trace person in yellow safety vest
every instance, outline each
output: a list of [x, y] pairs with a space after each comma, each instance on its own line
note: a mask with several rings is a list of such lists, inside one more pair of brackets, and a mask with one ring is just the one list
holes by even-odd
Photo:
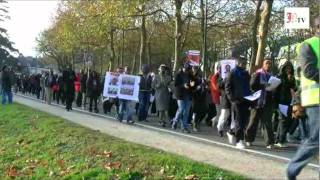
[[297, 104], [293, 106], [293, 116], [300, 111], [304, 108], [308, 117], [309, 131], [309, 137], [303, 143], [295, 155], [289, 163], [287, 170], [287, 178], [290, 180], [295, 180], [303, 168], [313, 157], [319, 153], [319, 105], [320, 101], [319, 96], [319, 78], [320, 56], [320, 45], [320, 16], [316, 18], [314, 26], [315, 36], [304, 41], [301, 45], [299, 55], [299, 61], [301, 65], [301, 105]]

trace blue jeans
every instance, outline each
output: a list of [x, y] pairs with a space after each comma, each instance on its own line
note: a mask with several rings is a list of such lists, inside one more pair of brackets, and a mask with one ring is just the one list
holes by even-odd
[[287, 175], [289, 179], [290, 180], [295, 180], [297, 175], [300, 173], [304, 166], [308, 164], [308, 163], [312, 158], [314, 156], [318, 153], [319, 153], [319, 118], [318, 120], [319, 114], [319, 106], [314, 106], [312, 107], [306, 107], [306, 112], [308, 116], [309, 133], [309, 137], [303, 143], [295, 155], [289, 163], [287, 170]]
[[147, 119], [149, 106], [150, 100], [151, 92], [147, 91], [140, 91], [139, 94], [139, 108], [138, 115], [139, 121], [145, 121]]
[[8, 103], [11, 104], [12, 104], [13, 98], [12, 91], [10, 90], [2, 90], [2, 103], [4, 106], [7, 102], [7, 97], [8, 99]]
[[187, 97], [182, 100], [179, 100], [177, 101], [178, 105], [178, 109], [176, 113], [176, 115], [173, 121], [176, 123], [182, 120], [182, 128], [187, 129], [188, 129], [189, 124], [188, 126], [189, 115], [191, 106], [191, 100]]
[[129, 107], [129, 101], [127, 100], [118, 100], [120, 101], [119, 112], [118, 120], [121, 121], [123, 120], [124, 114], [126, 114], [126, 119], [127, 121], [131, 121], [132, 119], [132, 112]]

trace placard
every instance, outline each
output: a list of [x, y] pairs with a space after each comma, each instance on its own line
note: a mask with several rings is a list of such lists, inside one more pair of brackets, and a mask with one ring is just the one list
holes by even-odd
[[107, 97], [123, 99], [127, 100], [138, 101], [139, 91], [140, 76], [135, 76], [131, 75], [108, 72], [106, 74], [104, 85], [103, 97]]
[[231, 72], [231, 70], [235, 68], [236, 66], [236, 61], [232, 59], [225, 59], [227, 60], [222, 60], [220, 61], [221, 69], [221, 76], [224, 80], [227, 76], [227, 74]]

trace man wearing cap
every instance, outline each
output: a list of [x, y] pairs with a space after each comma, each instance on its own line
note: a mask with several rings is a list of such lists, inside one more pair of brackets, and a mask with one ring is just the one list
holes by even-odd
[[298, 150], [296, 154], [292, 159], [289, 164], [287, 170], [287, 176], [289, 180], [295, 180], [305, 165], [315, 156], [319, 153], [319, 105], [320, 101], [319, 96], [319, 79], [320, 57], [320, 16], [318, 16], [314, 24], [315, 35], [313, 37], [306, 40], [301, 44], [300, 51], [298, 55], [302, 71], [301, 74], [301, 105], [297, 104], [293, 105], [293, 114], [302, 109], [302, 105], [305, 109], [308, 117], [309, 131], [309, 136], [306, 141], [304, 141], [302, 145]]
[[232, 139], [236, 138], [236, 147], [240, 149], [245, 149], [244, 140], [245, 128], [250, 115], [249, 108], [249, 103], [243, 97], [250, 95], [250, 88], [249, 84], [250, 80], [250, 76], [246, 68], [247, 63], [245, 58], [241, 57], [237, 59], [237, 65], [227, 76], [225, 84], [225, 92], [227, 96], [231, 103], [231, 108], [234, 112], [234, 127], [231, 127], [231, 131], [227, 133], [230, 143], [235, 143]]
[[178, 105], [178, 110], [177, 110], [175, 118], [173, 119], [172, 128], [172, 129], [176, 129], [177, 128], [177, 124], [181, 119], [182, 121], [182, 131], [186, 133], [190, 133], [190, 131], [188, 127], [188, 122], [191, 105], [191, 88], [193, 88], [195, 84], [195, 82], [191, 80], [191, 74], [190, 76], [191, 70], [191, 66], [189, 63], [185, 63], [183, 67], [177, 74], [175, 78], [174, 84], [176, 89], [175, 91]]

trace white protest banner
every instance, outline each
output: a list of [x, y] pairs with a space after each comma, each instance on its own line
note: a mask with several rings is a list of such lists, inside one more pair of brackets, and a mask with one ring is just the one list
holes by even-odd
[[232, 59], [225, 59], [227, 60], [222, 60], [220, 61], [221, 69], [221, 74], [223, 79], [225, 79], [226, 78], [228, 73], [233, 69], [236, 67], [236, 61]]
[[258, 99], [261, 95], [261, 90], [258, 91], [253, 94], [249, 96], [245, 96], [244, 98], [250, 101], [254, 101]]
[[140, 76], [135, 76], [131, 75], [121, 74], [120, 77], [121, 81], [120, 88], [119, 96], [118, 94], [119, 99], [123, 99], [128, 100], [137, 101], [139, 100], [138, 95], [139, 97], [139, 92]]
[[109, 97], [114, 98], [118, 96], [119, 92], [120, 78], [120, 74], [118, 73], [107, 72], [105, 78], [104, 88], [103, 95], [105, 97]]
[[140, 77], [131, 75], [122, 74], [107, 72], [106, 74], [104, 87], [103, 96], [106, 97], [114, 98], [118, 97], [120, 99], [130, 100], [134, 101], [138, 101], [139, 89]]

